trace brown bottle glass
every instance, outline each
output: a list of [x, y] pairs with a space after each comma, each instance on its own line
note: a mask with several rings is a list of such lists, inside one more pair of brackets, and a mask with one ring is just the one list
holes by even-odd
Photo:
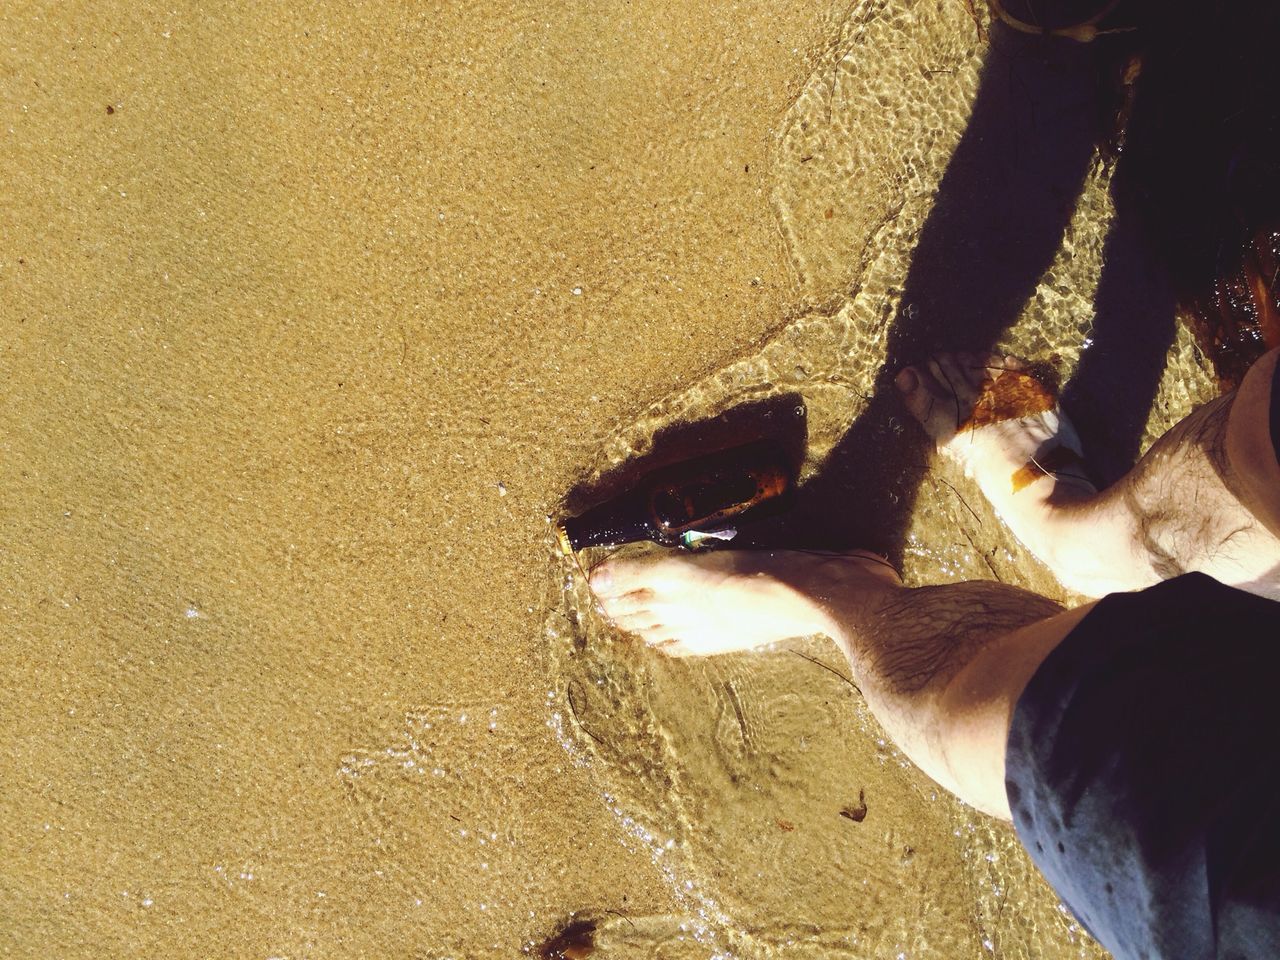
[[757, 517], [782, 509], [795, 488], [795, 472], [783, 448], [775, 441], [761, 440], [662, 468], [646, 476], [634, 489], [565, 522], [560, 527], [561, 543], [569, 551], [618, 545], [646, 539], [668, 545], [680, 544], [687, 533], [721, 530], [731, 520]]

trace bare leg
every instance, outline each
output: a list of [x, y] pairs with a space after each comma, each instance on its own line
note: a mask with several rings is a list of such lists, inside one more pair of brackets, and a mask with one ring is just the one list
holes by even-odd
[[693, 656], [756, 647], [795, 636], [824, 632], [839, 644], [871, 709], [904, 752], [930, 776], [977, 808], [1008, 818], [1003, 782], [1003, 748], [1014, 703], [1034, 668], [1079, 619], [1084, 610], [1065, 613], [1057, 603], [1018, 588], [986, 581], [917, 588], [904, 587], [890, 567], [873, 555], [823, 555], [785, 551], [726, 551], [702, 555], [667, 553], [655, 559], [606, 561], [592, 572], [591, 583], [607, 614], [620, 626], [668, 654]]
[[1078, 452], [1070, 426], [1053, 407], [985, 415], [1002, 381], [1028, 379], [1026, 374], [1009, 361], [965, 355], [943, 356], [900, 374], [898, 385], [910, 410], [933, 436], [943, 454], [960, 462], [973, 476], [1013, 533], [1050, 567], [1064, 585], [1090, 596], [1145, 587], [1185, 572], [1199, 571], [1259, 595], [1280, 599], [1280, 471], [1269, 434], [1269, 404], [1277, 354], [1274, 350], [1251, 369], [1239, 391], [1201, 407], [1158, 440], [1128, 475], [1100, 494], [1078, 479], [1082, 472], [1063, 451]]
[[[980, 810], [1009, 817], [1004, 788], [1004, 749], [1017, 697], [1042, 661], [1093, 606], [1064, 611], [1052, 601], [1008, 585], [981, 582], [909, 589], [874, 555], [817, 555], [806, 552], [729, 551], [700, 556], [669, 554], [646, 560], [611, 559], [592, 572], [591, 585], [614, 622], [670, 655], [699, 655], [757, 647], [793, 636], [824, 632], [839, 643], [869, 704], [895, 741], [928, 775]], [[1032, 409], [1001, 417], [1002, 402], [978, 410], [986, 383], [1009, 374], [1015, 388], [1024, 375], [1016, 366], [971, 358], [946, 358], [899, 381], [908, 403], [947, 454], [966, 464], [1018, 536], [1051, 564], [1061, 578], [1083, 592], [1135, 589], [1186, 569], [1199, 569], [1240, 585], [1251, 570], [1262, 569], [1260, 593], [1278, 579], [1267, 559], [1279, 562], [1280, 468], [1256, 450], [1263, 437], [1270, 444], [1267, 416], [1271, 388], [1250, 374], [1236, 396], [1208, 405], [1168, 433], [1121, 484], [1099, 495], [1059, 448], [1070, 448], [1071, 433], [1045, 398], [1005, 389], [1005, 400], [1028, 400]]]

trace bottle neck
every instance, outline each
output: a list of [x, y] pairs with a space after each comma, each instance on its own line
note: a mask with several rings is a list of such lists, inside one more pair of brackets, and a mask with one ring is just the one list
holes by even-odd
[[575, 551], [591, 547], [610, 547], [641, 540], [660, 540], [658, 529], [651, 519], [644, 497], [631, 493], [598, 506], [577, 517], [566, 520], [561, 527], [570, 547]]

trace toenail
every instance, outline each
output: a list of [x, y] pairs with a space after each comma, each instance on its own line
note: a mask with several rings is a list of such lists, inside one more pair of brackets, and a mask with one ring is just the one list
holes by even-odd
[[909, 393], [916, 389], [919, 383], [918, 376], [912, 368], [908, 367], [901, 370], [895, 379], [895, 386], [903, 393]]
[[592, 590], [598, 593], [606, 593], [609, 589], [612, 583], [612, 578], [610, 572], [605, 568], [601, 567], [590, 572], [589, 579]]

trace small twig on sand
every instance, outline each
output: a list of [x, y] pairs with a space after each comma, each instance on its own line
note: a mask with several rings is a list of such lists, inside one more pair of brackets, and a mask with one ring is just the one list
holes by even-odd
[[935, 479], [949, 488], [972, 515], [978, 521], [979, 525], [983, 525], [981, 518], [960, 494], [956, 488], [945, 479], [937, 476]]
[[985, 42], [987, 39], [987, 31], [980, 15], [976, 7], [975, 0], [963, 0], [964, 4], [969, 15], [974, 22], [979, 40]]
[[848, 684], [861, 695], [862, 692], [859, 686], [850, 678], [845, 676], [836, 669], [825, 663], [815, 658], [791, 648], [790, 652], [801, 658], [821, 667], [835, 675]]
[[570, 709], [579, 728], [592, 739], [603, 746], [609, 746], [606, 742], [592, 732], [582, 721], [577, 708], [574, 698], [574, 688], [571, 683], [567, 688], [567, 698]]

